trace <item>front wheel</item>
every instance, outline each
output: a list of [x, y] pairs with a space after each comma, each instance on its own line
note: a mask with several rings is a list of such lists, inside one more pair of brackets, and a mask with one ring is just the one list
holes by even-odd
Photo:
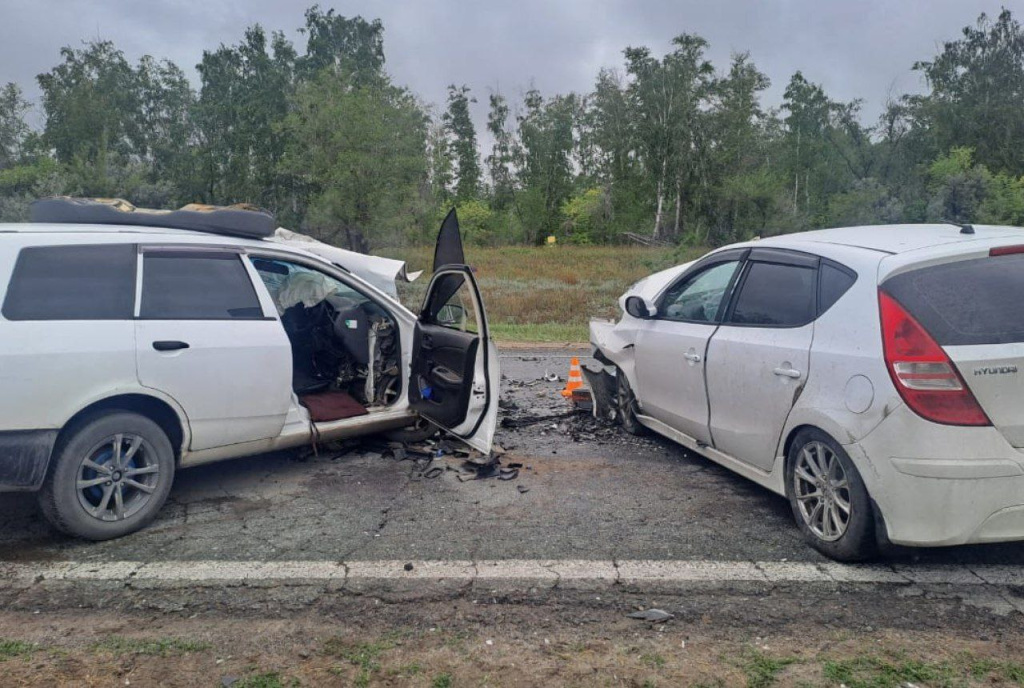
[[645, 427], [637, 420], [638, 403], [625, 375], [620, 369], [616, 371], [617, 388], [617, 416], [623, 428], [632, 435], [644, 435]]
[[94, 417], [69, 430], [56, 449], [48, 476], [39, 495], [39, 502], [44, 515], [51, 524], [62, 532], [90, 540], [104, 540], [114, 538], [139, 530], [153, 520], [169, 494], [175, 471], [174, 453], [168, 437], [155, 422], [138, 414], [117, 411]]
[[872, 507], [868, 493], [859, 473], [845, 450], [828, 435], [818, 429], [807, 429], [800, 432], [792, 443], [787, 459], [787, 481], [786, 490], [796, 522], [808, 543], [823, 554], [839, 561], [857, 561], [869, 558], [877, 553]]

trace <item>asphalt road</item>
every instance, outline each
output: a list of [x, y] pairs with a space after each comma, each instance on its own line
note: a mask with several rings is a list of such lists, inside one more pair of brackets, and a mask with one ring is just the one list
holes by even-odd
[[[653, 437], [638, 439], [583, 418], [559, 418], [498, 432], [497, 443], [507, 449], [502, 462], [524, 464], [517, 480], [460, 480], [454, 470], [426, 480], [412, 461], [397, 461], [365, 446], [321, 453], [293, 452], [259, 456], [185, 470], [178, 475], [169, 500], [156, 522], [142, 532], [107, 543], [87, 543], [57, 535], [43, 522], [31, 494], [0, 494], [0, 562], [61, 561], [256, 560], [260, 561], [325, 560], [674, 560], [820, 562], [825, 560], [801, 541], [785, 500], [668, 441]], [[540, 380], [549, 371], [566, 377], [571, 351], [516, 351], [503, 352], [503, 414], [510, 418], [563, 415], [569, 408], [558, 392], [562, 384]], [[888, 555], [896, 561], [938, 564], [1024, 564], [1024, 543], [928, 550], [901, 550]]]

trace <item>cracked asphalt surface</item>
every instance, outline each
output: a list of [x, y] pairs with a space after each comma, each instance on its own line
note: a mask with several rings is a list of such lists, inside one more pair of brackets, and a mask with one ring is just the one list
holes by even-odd
[[[655, 437], [637, 438], [594, 424], [590, 419], [565, 418], [499, 430], [497, 443], [508, 450], [502, 462], [524, 464], [517, 480], [460, 480], [449, 470], [436, 479], [419, 478], [412, 462], [385, 458], [377, 450], [321, 451], [317, 457], [298, 451], [260, 456], [184, 470], [178, 474], [167, 505], [154, 525], [111, 543], [84, 543], [54, 533], [42, 520], [31, 493], [0, 493], [0, 551], [5, 561], [60, 560], [97, 561], [224, 560], [549, 559], [688, 559], [758, 561], [825, 561], [803, 543], [784, 500], [669, 441]], [[563, 383], [540, 380], [547, 371], [565, 377], [571, 351], [513, 351], [503, 352], [503, 414], [510, 418], [558, 416], [567, 412], [567, 403], [557, 394]], [[890, 559], [942, 563], [1024, 564], [1024, 543], [931, 550], [899, 550]]]
[[[655, 437], [635, 438], [582, 418], [562, 418], [499, 430], [496, 442], [507, 450], [502, 463], [523, 462], [518, 480], [460, 481], [452, 470], [435, 479], [418, 478], [412, 461], [397, 461], [372, 450], [289, 452], [258, 456], [184, 470], [178, 474], [169, 501], [154, 524], [141, 532], [110, 542], [88, 543], [57, 535], [42, 520], [31, 494], [0, 494], [0, 554], [2, 561], [316, 560], [643, 559], [653, 560], [826, 561], [802, 542], [785, 500], [666, 440]], [[562, 415], [569, 407], [557, 393], [563, 383], [540, 380], [546, 371], [566, 377], [571, 351], [512, 351], [503, 352], [503, 415], [513, 418]], [[894, 552], [889, 559], [935, 563], [1024, 564], [1024, 543]]]
[[[131, 685], [213, 685], [222, 677], [271, 668], [308, 685], [351, 685], [356, 677], [351, 665], [326, 666], [320, 639], [339, 633], [356, 647], [375, 638], [387, 644], [399, 635], [423, 650], [414, 660], [450, 672], [463, 684], [526, 685], [644, 685], [652, 667], [624, 668], [622, 660], [652, 646], [684, 668], [664, 685], [719, 681], [718, 685], [744, 685], [733, 658], [766, 651], [803, 657], [835, 652], [839, 643], [939, 660], [969, 651], [1006, 661], [1019, 657], [1024, 637], [1024, 543], [890, 552], [868, 578], [834, 566], [802, 542], [785, 500], [657, 436], [635, 438], [584, 416], [566, 417], [567, 403], [557, 394], [564, 383], [542, 381], [546, 371], [566, 375], [572, 350], [504, 350], [502, 416], [511, 420], [547, 419], [498, 431], [503, 464], [523, 463], [517, 480], [460, 480], [454, 469], [428, 480], [413, 461], [389, 458], [366, 442], [343, 451], [297, 451], [250, 457], [181, 471], [162, 514], [147, 530], [113, 541], [92, 544], [57, 535], [44, 523], [31, 494], [0, 494], [0, 640], [15, 638], [66, 652], [42, 660], [39, 653], [7, 664], [16, 685], [81, 685], [96, 676], [131, 676]], [[89, 648], [112, 633], [152, 640], [154, 634], [209, 639], [216, 649], [194, 656], [111, 660]], [[655, 607], [676, 615], [667, 625], [629, 620], [628, 612]], [[683, 569], [693, 561], [710, 575], [659, 580], [651, 571]], [[492, 637], [511, 648], [499, 663], [490, 656]], [[599, 648], [549, 656], [548, 636], [557, 647]], [[524, 680], [520, 668], [542, 666], [554, 664]], [[485, 650], [453, 650], [453, 639]], [[785, 676], [779, 685], [817, 685]], [[415, 680], [382, 680], [383, 685], [416, 684]], [[563, 669], [566, 656], [584, 668]]]

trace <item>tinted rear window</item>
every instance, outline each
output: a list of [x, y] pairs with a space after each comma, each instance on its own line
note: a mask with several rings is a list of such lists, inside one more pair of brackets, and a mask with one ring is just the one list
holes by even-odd
[[819, 271], [819, 295], [818, 314], [820, 315], [829, 309], [856, 281], [856, 277], [853, 273], [837, 267], [826, 262], [822, 262]]
[[788, 327], [800, 326], [814, 319], [816, 280], [816, 270], [807, 267], [759, 262], [752, 262], [744, 279], [728, 322], [736, 324]]
[[132, 319], [135, 294], [137, 247], [131, 244], [116, 245], [32, 247], [22, 249], [18, 256], [1, 312], [8, 320], [109, 320]]
[[150, 319], [250, 319], [262, 317], [262, 310], [252, 283], [239, 255], [232, 253], [161, 252], [144, 254], [142, 299], [139, 317]]
[[1024, 254], [959, 261], [920, 269], [898, 275], [886, 281], [881, 287], [904, 306], [928, 331], [939, 344], [945, 346], [1024, 342]]

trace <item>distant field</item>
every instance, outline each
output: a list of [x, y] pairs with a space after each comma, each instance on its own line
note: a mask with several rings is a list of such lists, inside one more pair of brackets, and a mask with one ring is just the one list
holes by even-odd
[[[679, 253], [674, 249], [609, 246], [556, 246], [540, 247], [466, 248], [466, 261], [477, 270], [476, 276], [482, 290], [492, 332], [498, 340], [537, 342], [583, 342], [588, 340], [587, 325], [591, 317], [618, 317], [617, 299], [628, 286], [648, 274], [697, 257], [704, 251], [695, 249]], [[426, 269], [424, 277], [412, 284], [399, 287], [402, 300], [417, 311], [428, 280], [433, 251], [433, 246], [380, 251], [384, 255], [408, 261], [410, 270]]]

